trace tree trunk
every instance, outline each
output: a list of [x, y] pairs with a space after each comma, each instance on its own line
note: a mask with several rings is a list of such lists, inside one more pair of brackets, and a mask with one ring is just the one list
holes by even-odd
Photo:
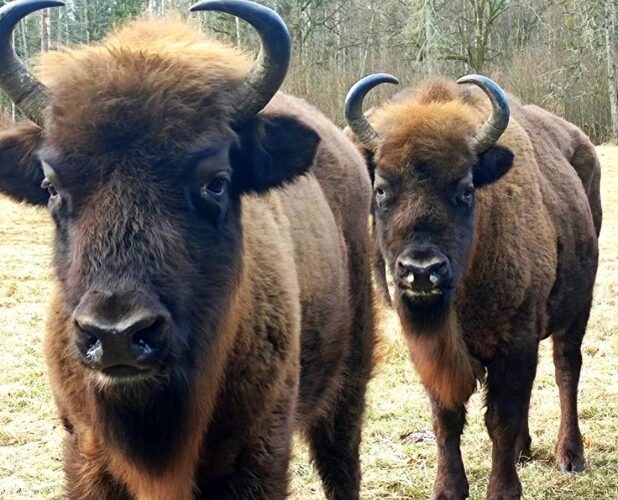
[[49, 51], [49, 36], [50, 14], [49, 9], [43, 9], [41, 12], [41, 51], [45, 52]]
[[237, 47], [241, 47], [241, 36], [240, 19], [237, 17], [235, 17], [235, 23], [236, 39], [236, 43]]
[[435, 61], [436, 57], [436, 53], [435, 49], [436, 45], [435, 12], [434, 0], [425, 0], [424, 16], [425, 26], [425, 55], [424, 60], [428, 73], [432, 74], [436, 72]]
[[615, 44], [615, 35], [616, 9], [614, 4], [614, 0], [606, 0], [605, 6], [606, 10], [605, 43], [606, 48], [607, 68], [608, 90], [610, 101], [610, 105], [612, 128], [612, 134], [611, 141], [618, 144], [618, 101], [616, 81]]

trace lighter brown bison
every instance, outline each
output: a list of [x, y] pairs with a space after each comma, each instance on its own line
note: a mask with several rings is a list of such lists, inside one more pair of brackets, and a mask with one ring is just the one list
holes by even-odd
[[67, 429], [64, 457], [68, 499], [284, 498], [292, 430], [297, 427], [305, 433], [328, 498], [358, 498], [360, 477], [359, 448], [365, 389], [371, 372], [374, 337], [367, 226], [371, 187], [362, 157], [337, 128], [307, 103], [277, 91], [286, 74], [290, 53], [290, 40], [282, 20], [270, 10], [242, 0], [199, 2], [192, 10], [215, 10], [237, 15], [255, 26], [262, 40], [262, 53], [255, 65], [240, 50], [208, 38], [188, 24], [174, 19], [133, 21], [99, 44], [49, 53], [42, 58], [39, 81], [16, 59], [9, 40], [18, 19], [35, 10], [61, 4], [53, 0], [16, 0], [0, 9], [0, 85], [31, 120], [0, 132], [0, 191], [18, 200], [48, 207], [56, 227], [54, 253], [55, 285], [45, 341], [45, 353], [59, 414]]
[[397, 82], [391, 75], [374, 75], [360, 81], [348, 94], [346, 111], [348, 123], [373, 172], [375, 230], [381, 253], [395, 282], [394, 304], [400, 316], [412, 360], [431, 399], [438, 450], [438, 469], [433, 496], [444, 499], [468, 497], [468, 486], [460, 451], [460, 439], [465, 421], [465, 405], [480, 380], [486, 389], [486, 423], [493, 445], [488, 499], [520, 498], [521, 487], [516, 470], [517, 457], [529, 455], [528, 410], [540, 339], [552, 336], [562, 415], [556, 451], [559, 466], [562, 471], [578, 471], [584, 468], [584, 454], [577, 414], [577, 388], [582, 358], [580, 348], [590, 311], [598, 257], [597, 239], [601, 226], [600, 169], [593, 145], [579, 128], [535, 106], [527, 106], [508, 96], [492, 81], [482, 76], [469, 76], [456, 83], [437, 79], [403, 92], [370, 112], [368, 120], [362, 113], [362, 100], [367, 92], [381, 82]]

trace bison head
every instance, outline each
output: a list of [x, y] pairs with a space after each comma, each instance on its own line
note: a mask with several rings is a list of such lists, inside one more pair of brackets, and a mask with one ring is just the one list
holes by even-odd
[[509, 111], [506, 96], [494, 82], [481, 76], [467, 76], [458, 82], [479, 85], [491, 100], [493, 108], [490, 118], [478, 129], [482, 119], [482, 111], [466, 102], [457, 85], [444, 81], [433, 82], [416, 92], [404, 92], [389, 103], [371, 111], [371, 125], [362, 112], [362, 100], [369, 90], [380, 83], [397, 83], [393, 76], [383, 74], [370, 76], [360, 81], [350, 90], [346, 102], [346, 117], [374, 172], [374, 215], [381, 248], [396, 285], [396, 298], [399, 310], [419, 329], [431, 328], [444, 319], [457, 285], [466, 267], [475, 238], [475, 200], [478, 191], [501, 178], [512, 167], [513, 155], [509, 149], [494, 144], [508, 125]]
[[319, 140], [314, 131], [289, 115], [257, 115], [274, 96], [286, 75], [290, 54], [290, 39], [283, 21], [270, 9], [242, 0], [198, 2], [192, 10], [215, 10], [233, 14], [249, 22], [259, 33], [262, 45], [259, 58], [253, 65], [241, 51], [209, 39], [179, 20], [136, 21], [108, 38], [102, 45], [53, 52], [44, 57], [40, 68], [41, 80], [29, 73], [12, 49], [11, 33], [18, 21], [32, 11], [62, 4], [52, 0], [17, 0], [0, 8], [0, 86], [31, 120], [0, 133], [0, 192], [32, 204], [46, 205], [56, 225], [54, 264], [58, 287], [51, 323], [52, 342], [73, 374], [78, 371], [109, 395], [120, 386], [161, 387], [171, 383], [186, 384], [205, 354], [220, 341], [221, 329], [241, 276], [243, 251], [241, 197], [249, 193], [261, 193], [295, 179], [311, 167]]

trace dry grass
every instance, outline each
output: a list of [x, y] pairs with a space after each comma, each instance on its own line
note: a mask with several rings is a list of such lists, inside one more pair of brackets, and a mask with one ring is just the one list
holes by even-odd
[[[3, 199], [0, 203], [0, 344], [2, 351], [0, 377], [0, 499], [58, 498], [60, 494], [62, 481], [60, 454], [61, 431], [56, 419], [41, 352], [41, 336], [49, 279], [51, 227], [45, 212], [12, 203]], [[618, 299], [618, 147], [599, 147], [603, 167], [603, 189], [605, 218], [601, 242], [601, 261], [592, 316], [584, 346], [584, 367], [580, 389], [581, 426], [585, 439], [588, 463], [587, 472], [575, 475], [561, 474], [555, 470], [553, 452], [559, 417], [557, 389], [554, 383], [549, 341], [544, 343], [531, 406], [531, 428], [535, 460], [519, 469], [527, 499], [587, 499], [618, 498], [618, 347], [616, 303]], [[430, 416], [426, 398], [408, 361], [404, 346], [399, 338], [396, 318], [387, 315], [382, 327], [390, 341], [385, 362], [371, 384], [362, 452], [363, 468], [363, 499], [429, 498], [435, 469], [435, 448], [432, 442], [408, 443], [401, 439], [402, 434], [430, 429]], [[490, 444], [483, 425], [481, 398], [475, 394], [469, 409], [469, 423], [463, 439], [463, 451], [473, 498], [483, 498], [488, 479]], [[323, 498], [319, 482], [308, 460], [304, 446], [297, 441], [292, 469], [292, 490], [294, 499]]]

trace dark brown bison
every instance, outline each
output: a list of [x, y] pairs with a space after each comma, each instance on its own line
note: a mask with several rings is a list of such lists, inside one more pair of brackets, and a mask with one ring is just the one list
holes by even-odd
[[590, 311], [598, 257], [597, 239], [601, 224], [600, 167], [593, 145], [579, 128], [535, 106], [527, 106], [508, 96], [490, 79], [472, 75], [455, 83], [438, 79], [402, 93], [371, 112], [369, 120], [362, 115], [362, 101], [367, 92], [381, 82], [397, 82], [391, 75], [374, 75], [360, 81], [348, 94], [345, 116], [374, 172], [374, 207], [376, 231], [382, 253], [395, 282], [394, 304], [401, 319], [412, 360], [431, 399], [438, 450], [438, 470], [433, 494], [440, 499], [465, 498], [469, 490], [460, 450], [460, 437], [464, 428], [466, 403], [480, 380], [486, 388], [486, 423], [493, 445], [488, 499], [520, 498], [521, 487], [516, 470], [517, 458], [529, 454], [528, 410], [540, 340], [552, 335], [556, 376], [561, 402], [561, 421], [556, 453], [561, 471], [581, 471], [585, 463], [577, 412], [577, 388], [581, 364], [580, 348]]
[[0, 9], [0, 86], [31, 120], [0, 133], [0, 191], [16, 199], [47, 206], [56, 226], [54, 266], [56, 277], [44, 350], [58, 409], [66, 428], [65, 461], [68, 499], [283, 498], [286, 494], [292, 428], [299, 428], [307, 438], [328, 498], [357, 498], [360, 489], [359, 448], [365, 389], [371, 372], [374, 338], [367, 219], [372, 189], [362, 157], [340, 131], [306, 102], [277, 92], [289, 65], [290, 41], [283, 21], [271, 10], [243, 0], [199, 2], [192, 10], [216, 10], [236, 15], [253, 25], [262, 39], [261, 55], [255, 64], [240, 50], [205, 37], [190, 25], [175, 19], [134, 21], [97, 45], [61, 50], [42, 57], [39, 81], [25, 69], [10, 47], [10, 33], [20, 18], [35, 10], [61, 4], [57, 1], [17, 0]]

